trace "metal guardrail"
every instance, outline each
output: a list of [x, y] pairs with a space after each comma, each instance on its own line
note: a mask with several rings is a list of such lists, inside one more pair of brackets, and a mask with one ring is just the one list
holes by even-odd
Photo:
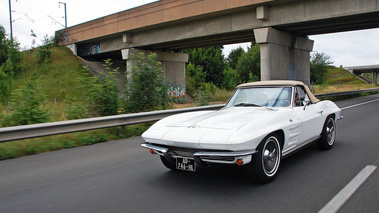
[[365, 89], [361, 90], [347, 91], [341, 92], [329, 93], [319, 94], [315, 94], [316, 97], [322, 99], [322, 98], [339, 97], [337, 96], [351, 95], [364, 93], [377, 92], [379, 91], [379, 88], [375, 88], [371, 89]]
[[74, 120], [37, 124], [0, 128], [0, 143], [9, 141], [25, 139], [39, 137], [53, 135], [99, 129], [104, 128], [137, 124], [157, 121], [168, 116], [180, 113], [204, 110], [216, 110], [220, 109], [225, 105], [221, 104], [222, 105], [214, 105], [199, 107], [195, 107], [179, 109], [166, 110], [138, 113], [92, 118]]
[[[168, 116], [180, 113], [207, 110], [217, 110], [222, 108], [225, 104], [215, 105], [177, 109], [165, 110], [139, 113], [110, 116], [75, 120], [55, 122], [11, 127], [0, 128], [0, 143], [9, 141], [25, 139], [31, 138], [75, 132], [92, 130], [104, 128], [129, 125], [157, 121]], [[375, 92], [379, 91], [379, 87], [374, 89], [369, 89], [334, 93], [318, 94], [314, 94], [318, 98], [325, 98], [364, 93]]]

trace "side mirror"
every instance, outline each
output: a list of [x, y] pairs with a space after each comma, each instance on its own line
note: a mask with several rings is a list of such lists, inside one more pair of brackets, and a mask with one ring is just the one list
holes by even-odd
[[304, 106], [303, 110], [305, 110], [307, 106], [308, 106], [312, 103], [311, 102], [310, 100], [304, 100], [303, 103]]

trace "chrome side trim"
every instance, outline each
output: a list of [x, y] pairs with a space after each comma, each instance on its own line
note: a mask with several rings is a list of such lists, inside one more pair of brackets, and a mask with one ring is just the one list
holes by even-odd
[[285, 157], [286, 157], [291, 154], [305, 147], [311, 143], [319, 139], [320, 137], [321, 139], [321, 135], [317, 136], [298, 146], [296, 146], [292, 148], [285, 150], [287, 151], [282, 152], [282, 156]]

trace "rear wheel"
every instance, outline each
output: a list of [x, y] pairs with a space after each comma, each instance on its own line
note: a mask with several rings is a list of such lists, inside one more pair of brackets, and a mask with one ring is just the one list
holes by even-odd
[[274, 180], [278, 171], [281, 159], [281, 154], [280, 137], [275, 133], [267, 136], [263, 140], [258, 147], [258, 153], [254, 154], [252, 161], [247, 167], [249, 176], [258, 182], [263, 183], [268, 183]]
[[330, 115], [327, 118], [325, 121], [321, 135], [321, 137], [316, 143], [320, 149], [324, 150], [328, 150], [332, 148], [334, 144], [336, 136], [336, 126], [335, 122], [334, 117]]

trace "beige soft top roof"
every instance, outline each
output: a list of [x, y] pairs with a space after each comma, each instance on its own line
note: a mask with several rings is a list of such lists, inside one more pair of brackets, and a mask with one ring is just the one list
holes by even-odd
[[307, 85], [300, 81], [288, 80], [271, 80], [269, 81], [260, 81], [248, 83], [245, 83], [237, 86], [237, 88], [245, 87], [258, 86], [303, 86], [305, 89], [308, 95], [308, 96], [312, 103], [316, 103], [320, 101], [320, 100], [315, 97], [312, 93]]

